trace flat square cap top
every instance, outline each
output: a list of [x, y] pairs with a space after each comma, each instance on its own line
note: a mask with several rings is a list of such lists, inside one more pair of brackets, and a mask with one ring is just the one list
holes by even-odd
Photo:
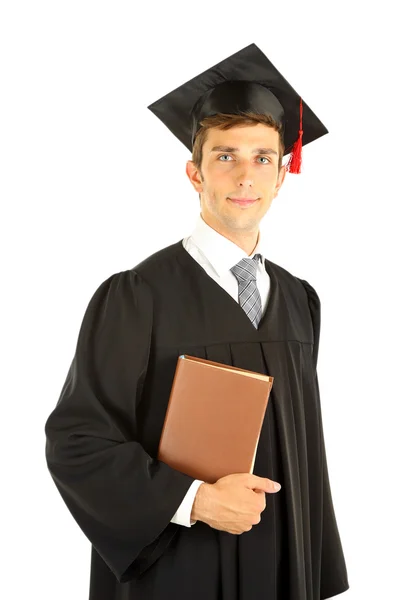
[[[147, 106], [192, 153], [194, 140], [202, 119], [219, 113], [232, 114], [243, 112], [253, 112], [270, 115], [284, 126], [285, 155], [290, 152], [298, 137], [300, 122], [300, 96], [286, 80], [257, 46], [253, 43], [208, 69], [151, 104]], [[303, 125], [302, 145], [305, 145], [326, 134], [328, 130], [302, 99]]]

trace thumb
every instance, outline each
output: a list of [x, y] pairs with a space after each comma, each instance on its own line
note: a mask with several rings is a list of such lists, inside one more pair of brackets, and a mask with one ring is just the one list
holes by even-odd
[[252, 479], [248, 483], [247, 487], [254, 490], [258, 492], [263, 491], [267, 493], [275, 493], [281, 489], [281, 485], [278, 483], [270, 479], [252, 475]]

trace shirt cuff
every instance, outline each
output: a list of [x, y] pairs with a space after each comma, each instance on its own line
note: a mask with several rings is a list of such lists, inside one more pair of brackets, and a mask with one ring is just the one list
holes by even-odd
[[188, 527], [190, 527], [196, 523], [196, 521], [191, 520], [191, 513], [196, 494], [200, 486], [204, 482], [196, 479], [191, 485], [183, 500], [171, 521], [171, 522]]

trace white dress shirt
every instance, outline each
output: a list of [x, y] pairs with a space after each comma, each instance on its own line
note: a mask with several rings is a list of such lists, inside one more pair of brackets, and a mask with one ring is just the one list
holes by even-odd
[[[247, 253], [229, 239], [220, 234], [206, 223], [200, 214], [195, 227], [191, 235], [183, 239], [183, 246], [189, 253], [222, 288], [227, 292], [238, 302], [238, 281], [230, 269], [242, 259], [248, 257]], [[195, 480], [190, 487], [177, 511], [171, 521], [175, 523], [189, 527], [197, 522], [191, 520], [191, 511], [197, 491], [203, 481]], [[259, 260], [256, 275], [256, 284], [260, 294], [264, 313], [268, 298], [270, 286], [269, 276], [265, 269], [260, 231], [257, 244], [250, 257], [257, 253], [262, 254], [262, 263]]]

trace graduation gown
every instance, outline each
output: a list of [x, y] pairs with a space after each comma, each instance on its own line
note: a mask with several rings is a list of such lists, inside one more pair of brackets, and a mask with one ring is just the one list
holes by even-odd
[[[56, 486], [73, 517], [91, 543], [90, 600], [316, 600], [332, 597], [348, 589], [347, 572], [332, 501], [326, 460], [318, 382], [316, 370], [320, 325], [320, 301], [313, 287], [266, 258], [265, 264], [271, 283], [267, 307], [257, 330], [237, 302], [207, 274], [183, 247], [182, 240], [151, 255], [134, 268], [112, 275], [96, 289], [84, 314], [74, 356], [57, 404], [45, 423], [47, 464]], [[157, 450], [179, 354], [188, 354], [274, 376], [273, 385], [257, 449], [254, 474], [281, 482], [281, 491], [266, 495], [266, 507], [258, 524], [240, 536], [217, 530], [200, 521], [189, 528], [170, 522], [194, 479], [157, 460]]]

